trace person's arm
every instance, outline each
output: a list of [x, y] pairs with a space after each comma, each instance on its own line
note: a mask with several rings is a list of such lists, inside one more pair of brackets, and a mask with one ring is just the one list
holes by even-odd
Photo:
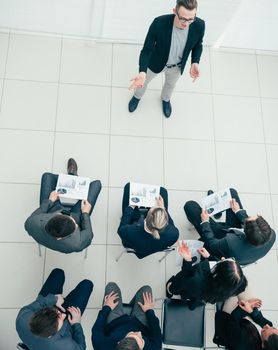
[[56, 296], [52, 294], [48, 294], [45, 298], [41, 295], [39, 295], [35, 301], [30, 304], [23, 307], [20, 311], [18, 315], [18, 319], [19, 318], [29, 313], [33, 313], [46, 307], [51, 307], [55, 305], [57, 301], [57, 297]]
[[248, 214], [247, 214], [246, 210], [243, 209], [239, 209], [235, 214], [237, 218], [238, 218], [241, 223], [241, 225], [244, 225], [245, 220], [248, 218]]
[[203, 39], [205, 31], [205, 23], [202, 19], [199, 25], [201, 27], [199, 28], [200, 32], [199, 39], [192, 49], [191, 56], [191, 64], [197, 63], [198, 64], [199, 64], [203, 48]]
[[82, 213], [81, 217], [80, 230], [80, 236], [82, 249], [90, 244], [92, 240], [94, 235], [93, 234], [91, 222], [89, 213]]
[[126, 207], [123, 214], [120, 222], [119, 229], [124, 226], [126, 225], [130, 225], [132, 222], [134, 208], [130, 206], [129, 206], [127, 207]]
[[150, 61], [151, 56], [154, 50], [156, 41], [157, 24], [157, 20], [155, 19], [150, 26], [146, 37], [144, 43], [143, 47], [140, 54], [139, 61], [139, 73], [144, 72], [146, 72]]
[[92, 328], [92, 334], [91, 338], [93, 346], [94, 349], [98, 349], [102, 348], [105, 342], [105, 327], [107, 318], [111, 310], [110, 306], [104, 305], [102, 309], [101, 311], [100, 309], [98, 316], [94, 325]]
[[221, 239], [217, 239], [214, 235], [209, 222], [205, 221], [201, 223], [202, 233], [202, 239], [204, 240], [205, 244], [206, 247], [211, 255], [214, 255], [220, 257], [228, 257], [230, 256], [229, 247], [227, 241], [225, 237]]
[[263, 327], [267, 324], [271, 326], [273, 325], [271, 321], [270, 321], [264, 317], [261, 311], [256, 308], [254, 308], [251, 314], [249, 314], [253, 321], [262, 327]]
[[150, 309], [146, 311], [146, 315], [148, 322], [149, 337], [148, 338], [150, 342], [153, 346], [153, 349], [161, 349], [162, 345], [162, 336], [161, 329], [159, 324], [159, 320], [155, 314], [153, 309]]
[[85, 335], [84, 337], [83, 329], [80, 323], [76, 323], [72, 325], [72, 337], [77, 346], [74, 347], [74, 349], [79, 350], [85, 350], [86, 348]]

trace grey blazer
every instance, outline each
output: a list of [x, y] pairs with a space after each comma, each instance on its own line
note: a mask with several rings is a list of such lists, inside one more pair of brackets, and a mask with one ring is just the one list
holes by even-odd
[[84, 212], [81, 216], [81, 220], [80, 224], [73, 233], [68, 236], [58, 240], [50, 235], [46, 232], [45, 227], [46, 223], [61, 210], [48, 213], [54, 207], [55, 203], [47, 199], [42, 202], [41, 206], [32, 213], [30, 217], [26, 220], [25, 225], [25, 229], [28, 233], [31, 236], [40, 244], [50, 249], [58, 251], [63, 253], [67, 253], [78, 252], [89, 246], [93, 238], [93, 234], [91, 224], [90, 215]]
[[42, 308], [55, 306], [56, 302], [56, 298], [55, 295], [49, 294], [48, 296], [44, 297], [40, 295], [38, 297], [34, 302], [24, 307], [20, 310], [16, 320], [16, 329], [18, 334], [20, 338], [24, 343], [31, 350], [85, 350], [86, 346], [84, 334], [80, 323], [76, 323], [71, 326], [69, 322], [65, 320], [61, 329], [53, 336], [49, 338], [45, 338], [39, 337], [35, 335], [30, 331], [29, 324], [31, 318], [35, 312], [41, 310]]

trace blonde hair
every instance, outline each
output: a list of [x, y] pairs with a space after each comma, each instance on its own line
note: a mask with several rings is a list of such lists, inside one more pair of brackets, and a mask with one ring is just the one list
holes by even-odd
[[159, 232], [165, 228], [168, 224], [168, 216], [167, 212], [164, 208], [160, 207], [155, 207], [151, 209], [153, 210], [149, 210], [147, 215], [146, 218], [146, 226], [147, 228], [151, 233], [154, 239], [160, 239], [160, 235]]

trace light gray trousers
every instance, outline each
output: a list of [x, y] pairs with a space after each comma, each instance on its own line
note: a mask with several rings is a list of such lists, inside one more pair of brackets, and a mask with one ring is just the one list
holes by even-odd
[[[162, 100], [167, 102], [169, 101], [171, 97], [176, 84], [176, 83], [181, 75], [181, 70], [180, 68], [176, 66], [171, 68], [167, 68], [166, 65], [162, 71], [163, 72], [164, 72], [165, 77], [165, 81], [162, 90], [161, 94], [161, 98]], [[135, 90], [134, 96], [139, 99], [143, 96], [146, 90], [148, 85], [152, 79], [158, 75], [158, 74], [153, 72], [149, 69], [147, 69], [145, 84], [144, 84], [143, 88], [139, 88]]]

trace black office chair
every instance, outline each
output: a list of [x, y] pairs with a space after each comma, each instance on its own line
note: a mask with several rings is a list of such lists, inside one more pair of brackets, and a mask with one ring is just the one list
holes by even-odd
[[201, 349], [204, 349], [205, 329], [205, 305], [200, 305], [190, 311], [188, 302], [176, 299], [164, 299], [163, 310], [162, 330], [163, 338], [163, 348], [178, 349], [178, 347], [193, 347]]
[[17, 345], [17, 349], [20, 350], [29, 350], [29, 349], [26, 345], [22, 343], [18, 343]]

